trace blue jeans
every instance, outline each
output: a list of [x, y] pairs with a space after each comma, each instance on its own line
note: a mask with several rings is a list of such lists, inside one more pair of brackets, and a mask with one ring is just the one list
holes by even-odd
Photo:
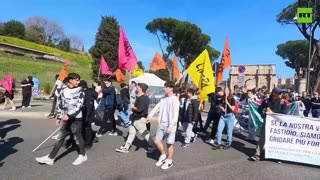
[[118, 112], [118, 117], [122, 122], [124, 125], [129, 123], [129, 116], [131, 112], [132, 111], [128, 108], [126, 111], [122, 111]]
[[221, 144], [222, 133], [225, 127], [226, 125], [227, 127], [227, 144], [231, 144], [232, 142], [232, 138], [234, 125], [235, 119], [234, 114], [232, 113], [225, 114], [223, 113], [220, 118], [219, 122], [218, 127], [216, 138], [217, 138], [217, 144]]
[[318, 118], [320, 114], [320, 109], [312, 109], [312, 117], [314, 118]]

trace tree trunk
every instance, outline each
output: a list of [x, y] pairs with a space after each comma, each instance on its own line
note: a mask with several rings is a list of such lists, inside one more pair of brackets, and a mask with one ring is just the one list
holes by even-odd
[[314, 91], [319, 91], [320, 79], [320, 71], [318, 71], [317, 74], [316, 82], [313, 88]]

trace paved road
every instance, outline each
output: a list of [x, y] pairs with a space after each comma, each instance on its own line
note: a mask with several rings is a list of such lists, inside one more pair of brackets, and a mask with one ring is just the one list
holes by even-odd
[[[255, 162], [251, 162], [247, 160], [249, 154], [252, 154], [255, 146], [237, 137], [234, 138], [233, 148], [229, 150], [221, 150], [217, 151], [211, 150], [211, 147], [199, 139], [187, 149], [180, 148], [182, 138], [178, 136], [175, 148], [174, 165], [171, 169], [164, 171], [154, 166], [158, 153], [148, 156], [144, 150], [146, 143], [138, 139], [134, 143], [128, 154], [122, 154], [115, 152], [115, 148], [123, 144], [124, 140], [123, 136], [111, 137], [106, 135], [100, 138], [100, 141], [94, 145], [93, 149], [87, 152], [88, 157], [88, 161], [80, 166], [73, 166], [72, 163], [76, 158], [78, 154], [74, 151], [69, 151], [63, 148], [59, 152], [56, 162], [53, 166], [40, 165], [33, 158], [48, 154], [52, 148], [55, 140], [50, 140], [46, 143], [36, 152], [32, 154], [32, 150], [50, 134], [56, 127], [53, 120], [49, 120], [39, 115], [34, 117], [31, 116], [14, 118], [14, 114], [5, 114], [0, 111], [0, 135], [5, 138], [0, 143], [0, 179], [4, 180], [11, 179], [88, 179], [124, 180], [129, 179], [202, 179], [284, 179], [282, 180], [291, 179], [319, 179], [320, 173], [317, 167], [295, 164], [285, 163], [279, 164], [273, 161]], [[43, 109], [48, 109], [49, 105], [44, 105], [36, 111], [42, 113]], [[128, 129], [120, 129], [118, 133], [126, 135]]]

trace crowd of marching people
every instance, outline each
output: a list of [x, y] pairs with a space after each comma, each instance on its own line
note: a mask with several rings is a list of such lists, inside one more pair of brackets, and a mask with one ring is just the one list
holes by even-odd
[[[168, 169], [173, 166], [173, 150], [177, 134], [181, 133], [184, 140], [181, 147], [187, 148], [196, 141], [199, 135], [204, 136], [208, 144], [212, 145], [212, 150], [227, 149], [232, 148], [232, 143], [235, 124], [240, 123], [241, 119], [247, 117], [249, 125], [252, 119], [248, 118], [248, 104], [255, 102], [258, 106], [258, 111], [262, 119], [261, 132], [252, 131], [248, 126], [249, 133], [246, 139], [255, 141], [257, 135], [259, 138], [256, 150], [251, 159], [255, 161], [263, 159], [263, 150], [265, 135], [264, 131], [266, 115], [273, 113], [288, 114], [288, 104], [298, 102], [300, 115], [308, 116], [311, 110], [313, 117], [319, 117], [320, 107], [320, 100], [317, 92], [313, 93], [313, 98], [308, 97], [305, 92], [300, 96], [292, 96], [285, 90], [276, 87], [269, 93], [260, 90], [241, 88], [241, 92], [233, 92], [227, 87], [216, 87], [215, 93], [209, 95], [210, 106], [207, 118], [204, 123], [201, 114], [205, 103], [199, 99], [200, 90], [192, 87], [177, 87], [173, 82], [169, 81], [164, 84], [165, 95], [150, 112], [150, 100], [147, 94], [148, 85], [144, 83], [137, 83], [133, 81], [130, 85], [124, 83], [120, 84], [120, 91], [112, 85], [112, 80], [106, 77], [102, 78], [102, 81], [94, 80], [91, 87], [75, 73], [70, 73], [64, 81], [57, 82], [53, 97], [54, 98], [52, 110], [47, 118], [57, 118], [56, 123], [60, 128], [59, 133], [53, 137], [57, 141], [50, 154], [35, 159], [40, 163], [52, 165], [59, 150], [63, 145], [67, 147], [73, 146], [78, 148], [79, 157], [72, 164], [79, 165], [87, 160], [86, 150], [91, 148], [94, 142], [98, 142], [99, 138], [109, 131], [108, 136], [118, 136], [117, 121], [115, 115], [123, 128], [129, 128], [124, 144], [115, 150], [120, 153], [128, 153], [136, 136], [137, 132], [149, 143], [145, 153], [153, 153], [156, 149], [161, 153], [156, 165], [162, 169]], [[156, 131], [155, 135], [150, 133], [150, 120], [158, 113]], [[98, 118], [100, 127], [95, 133], [92, 129], [92, 125], [96, 123]], [[226, 127], [227, 138], [226, 143], [222, 143], [222, 135]], [[163, 140], [166, 144], [166, 150], [164, 149]], [[110, 120], [111, 127], [107, 127]], [[207, 131], [211, 126], [211, 132]]]

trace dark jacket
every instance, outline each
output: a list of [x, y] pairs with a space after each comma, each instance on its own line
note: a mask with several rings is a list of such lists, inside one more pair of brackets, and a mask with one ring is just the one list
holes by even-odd
[[130, 99], [129, 90], [128, 88], [123, 88], [120, 90], [120, 94], [122, 101], [122, 107], [125, 112], [127, 110], [130, 103]]
[[96, 90], [92, 88], [88, 88], [84, 90], [85, 96], [84, 102], [84, 106], [87, 108], [94, 108], [94, 101], [97, 99], [98, 95], [96, 91], [94, 91]]
[[186, 105], [187, 100], [185, 101], [183, 105], [182, 116], [182, 122], [193, 123], [194, 123], [198, 121], [199, 107], [199, 103], [196, 96], [190, 99], [190, 103], [189, 103], [187, 108]]
[[116, 100], [116, 92], [114, 87], [112, 86], [108, 87], [105, 87], [102, 92], [103, 94], [104, 101], [105, 105], [104, 103], [106, 109], [113, 109], [115, 110], [117, 105]]
[[215, 113], [219, 114], [221, 113], [221, 109], [218, 107], [221, 106], [223, 101], [223, 97], [218, 95], [219, 94], [215, 94], [213, 95], [212, 95], [210, 103], [211, 103], [210, 109], [211, 113]]
[[270, 98], [263, 100], [262, 104], [258, 107], [258, 111], [261, 115], [264, 120], [266, 117], [266, 109], [269, 107], [272, 112], [277, 113], [283, 114], [287, 114], [287, 107], [286, 103], [282, 100], [280, 99], [273, 102], [272, 102], [271, 98]]

